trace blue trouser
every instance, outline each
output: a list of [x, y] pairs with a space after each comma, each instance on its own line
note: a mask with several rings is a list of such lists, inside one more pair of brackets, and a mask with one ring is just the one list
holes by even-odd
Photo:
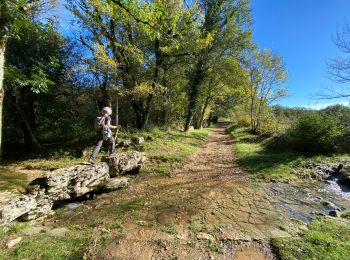
[[[96, 158], [102, 146], [104, 141], [103, 138], [102, 133], [97, 133], [96, 142], [89, 160], [95, 161]], [[115, 153], [115, 141], [113, 137], [113, 136], [106, 140], [107, 143], [108, 141], [109, 148], [108, 146], [109, 154], [111, 155]]]

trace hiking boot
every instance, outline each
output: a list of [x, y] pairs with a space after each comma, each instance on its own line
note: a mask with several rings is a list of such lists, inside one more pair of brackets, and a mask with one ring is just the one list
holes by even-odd
[[89, 163], [93, 165], [96, 163], [95, 160], [91, 159], [89, 159], [88, 162]]

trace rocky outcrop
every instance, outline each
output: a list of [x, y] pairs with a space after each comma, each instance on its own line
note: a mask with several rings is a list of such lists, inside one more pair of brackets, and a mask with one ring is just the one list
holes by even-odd
[[122, 174], [129, 173], [138, 172], [145, 161], [146, 157], [140, 152], [132, 151], [134, 152], [129, 152], [119, 153], [113, 156], [105, 157], [102, 158], [102, 161], [107, 163], [109, 167], [109, 173], [111, 177], [114, 177]]
[[8, 198], [7, 199], [7, 200], [2, 202], [1, 204], [0, 213], [0, 224], [6, 224], [18, 218], [32, 210], [33, 210], [37, 207], [37, 203], [34, 197], [29, 195], [17, 195], [13, 194], [13, 196]]
[[313, 163], [308, 163], [302, 166], [295, 169], [294, 172], [298, 176], [303, 179], [309, 179], [322, 181], [326, 181], [332, 178], [336, 177], [340, 181], [345, 183], [350, 184], [350, 166], [344, 166], [344, 164], [343, 163], [339, 164], [333, 164], [317, 163], [311, 162]]
[[109, 178], [117, 175], [129, 172], [137, 172], [141, 167], [145, 159], [144, 155], [139, 152], [129, 152], [127, 153], [121, 153], [111, 157], [105, 157], [104, 162], [93, 165], [89, 164], [80, 165], [59, 169], [52, 172], [41, 178], [35, 180], [28, 186], [26, 194], [16, 194], [5, 192], [0, 193], [0, 225], [5, 225], [16, 219], [28, 221], [44, 217], [52, 213], [52, 208], [55, 203], [60, 201], [74, 199], [84, 195], [88, 196], [93, 192], [110, 192], [127, 186], [130, 178]]
[[97, 190], [101, 188], [108, 182], [109, 178], [109, 169], [107, 163], [99, 163], [101, 164], [89, 165], [77, 165], [72, 167], [55, 170], [45, 177], [46, 192], [54, 201], [59, 200], [70, 199], [74, 198], [79, 197], [87, 193]]
[[79, 165], [67, 168], [59, 169], [54, 171], [42, 178], [34, 180], [27, 189], [27, 194], [12, 194], [5, 199], [0, 205], [0, 224], [7, 224], [14, 220], [19, 218], [27, 221], [46, 216], [51, 213], [54, 202], [79, 197], [87, 193], [98, 190], [105, 186], [110, 179], [108, 165], [104, 163], [93, 165]]

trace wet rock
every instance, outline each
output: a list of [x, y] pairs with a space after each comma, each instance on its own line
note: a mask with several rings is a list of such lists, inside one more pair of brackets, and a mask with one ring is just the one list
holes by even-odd
[[104, 187], [103, 190], [105, 192], [109, 192], [122, 188], [127, 187], [129, 182], [129, 178], [123, 177], [121, 178], [114, 178], [110, 179]]
[[138, 145], [144, 142], [144, 138], [142, 137], [133, 137], [132, 139], [132, 143], [136, 145]]
[[138, 172], [145, 161], [146, 157], [140, 152], [132, 151], [134, 152], [129, 152], [119, 153], [113, 156], [104, 157], [103, 156], [102, 161], [107, 163], [109, 167], [109, 174], [112, 178], [113, 177], [126, 173], [131, 173]]
[[341, 212], [337, 210], [333, 210], [329, 212], [329, 216], [336, 217], [341, 217]]
[[93, 165], [78, 165], [67, 168], [59, 169], [52, 172], [46, 176], [47, 193], [53, 201], [68, 199], [79, 197], [85, 194], [99, 189], [107, 183], [109, 179], [109, 169], [107, 163], [101, 163]]
[[[339, 169], [339, 173], [340, 181], [347, 184], [350, 184], [350, 167], [342, 167]], [[339, 166], [340, 168], [340, 165]]]
[[216, 241], [215, 240], [215, 239], [212, 235], [202, 232], [197, 233], [197, 236], [196, 236], [198, 240], [208, 240], [212, 242]]
[[11, 240], [6, 243], [6, 247], [9, 248], [11, 248], [15, 246], [21, 242], [22, 241], [22, 237], [18, 237], [18, 238]]

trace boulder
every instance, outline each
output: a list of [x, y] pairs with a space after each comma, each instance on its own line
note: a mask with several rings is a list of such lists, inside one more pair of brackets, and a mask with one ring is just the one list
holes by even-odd
[[144, 142], [144, 138], [142, 137], [133, 137], [132, 140], [133, 144], [138, 145]]
[[129, 140], [121, 140], [117, 146], [118, 147], [129, 147], [131, 145], [131, 141]]
[[79, 197], [89, 192], [97, 190], [101, 188], [108, 182], [109, 178], [109, 169], [107, 163], [101, 163], [93, 165], [78, 165], [67, 168], [59, 169], [52, 172], [46, 176], [45, 180], [47, 187], [46, 192], [50, 197], [54, 201], [74, 198]]
[[45, 177], [34, 180], [28, 188], [27, 190], [27, 194], [20, 195], [16, 194], [8, 194], [0, 197], [4, 199], [0, 202], [0, 224], [5, 225], [16, 219], [20, 218], [27, 221], [46, 216], [51, 213], [54, 202], [62, 200], [76, 198], [93, 191], [99, 190], [106, 185], [110, 178], [108, 165], [104, 163], [93, 165], [78, 165], [67, 168], [59, 169], [52, 172]]
[[146, 157], [140, 152], [132, 151], [134, 152], [127, 152], [119, 153], [115, 155], [102, 158], [102, 161], [107, 163], [109, 167], [109, 173], [110, 177], [113, 177], [126, 173], [138, 172], [145, 161]]
[[110, 179], [104, 187], [103, 190], [105, 192], [109, 192], [122, 188], [127, 187], [129, 182], [129, 178], [123, 177], [119, 178], [114, 178]]
[[13, 197], [9, 198], [8, 199], [8, 200], [1, 203], [0, 208], [0, 224], [5, 225], [16, 219], [29, 212], [37, 208], [37, 203], [34, 196], [28, 195], [15, 195], [14, 193]]
[[344, 167], [342, 167], [339, 169], [339, 173], [340, 181], [344, 183], [350, 184], [350, 167], [348, 166]]

